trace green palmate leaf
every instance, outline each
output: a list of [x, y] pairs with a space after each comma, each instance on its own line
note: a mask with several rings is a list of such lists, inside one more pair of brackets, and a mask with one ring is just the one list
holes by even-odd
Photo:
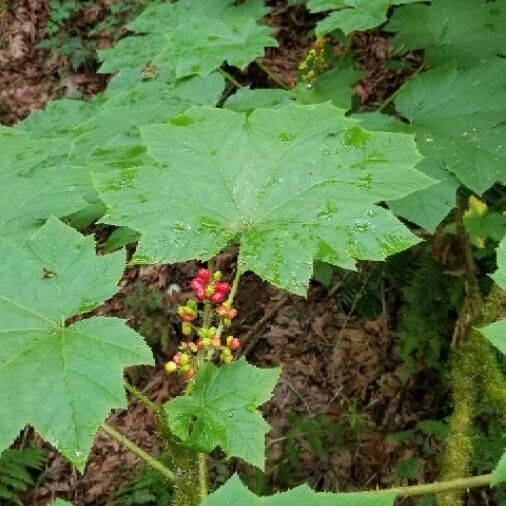
[[459, 71], [454, 64], [442, 66], [417, 76], [399, 92], [395, 102], [397, 110], [408, 120], [408, 124], [402, 123], [390, 117], [378, 114], [358, 116], [366, 128], [413, 133], [424, 158], [417, 168], [441, 182], [436, 186], [392, 204], [392, 210], [432, 231], [455, 204], [455, 193], [458, 183], [454, 176], [469, 188], [480, 194], [495, 183], [506, 181], [504, 166], [506, 159], [506, 124], [503, 119], [506, 108], [506, 60], [496, 60], [467, 71]]
[[234, 506], [238, 505], [245, 506], [393, 506], [396, 494], [362, 493], [318, 493], [313, 491], [306, 485], [301, 486], [287, 492], [281, 493], [266, 497], [260, 497], [255, 495], [243, 485], [236, 473], [220, 488], [203, 501], [202, 506]]
[[424, 157], [417, 165], [417, 169], [438, 181], [434, 186], [413, 193], [401, 199], [388, 202], [390, 209], [396, 214], [404, 217], [430, 231], [434, 230], [441, 221], [455, 205], [456, 193], [459, 183], [455, 176], [448, 171], [444, 160], [438, 159], [432, 148], [432, 143], [427, 143], [423, 137], [416, 136], [416, 130], [406, 123], [399, 121], [392, 116], [376, 112], [355, 115], [354, 117], [360, 120], [364, 127], [372, 130], [387, 131], [391, 132], [414, 133], [416, 137], [418, 148]]
[[316, 31], [317, 35], [324, 35], [339, 29], [346, 34], [356, 31], [361, 31], [371, 29], [384, 23], [387, 19], [387, 13], [390, 6], [416, 2], [420, 0], [308, 0], [307, 5], [309, 10], [313, 12], [332, 11], [328, 16], [317, 24]]
[[266, 280], [295, 293], [305, 294], [314, 258], [353, 269], [355, 259], [383, 259], [416, 243], [417, 239], [386, 210], [373, 204], [382, 200], [399, 198], [433, 184], [433, 180], [412, 169], [419, 157], [411, 137], [399, 134], [365, 132], [355, 121], [345, 118], [343, 111], [328, 104], [315, 106], [288, 106], [278, 109], [258, 109], [248, 116], [227, 110], [194, 108], [165, 124], [146, 127], [141, 131], [150, 156], [167, 166], [135, 168], [96, 175], [96, 185], [109, 209], [104, 221], [141, 231], [142, 236], [133, 262], [174, 262], [192, 259], [209, 259], [230, 244], [239, 243], [241, 268], [254, 271]]
[[363, 73], [355, 69], [350, 59], [344, 59], [334, 68], [320, 75], [312, 85], [308, 86], [302, 83], [292, 90], [268, 89], [251, 89], [243, 88], [239, 90], [226, 101], [226, 107], [239, 112], [248, 112], [261, 107], [276, 107], [283, 106], [295, 101], [301, 104], [312, 104], [330, 101], [336, 106], [345, 109], [350, 109], [352, 104], [352, 86], [362, 77]]
[[[490, 341], [497, 348], [504, 354], [506, 354], [506, 318], [497, 322], [490, 324], [480, 330]], [[498, 268], [496, 272], [491, 276], [497, 284], [504, 290], [506, 290], [506, 238], [504, 238], [497, 249], [497, 262]], [[506, 476], [506, 462], [503, 462], [503, 472]]]
[[210, 452], [218, 446], [230, 457], [239, 457], [263, 470], [265, 459], [265, 435], [270, 429], [257, 408], [269, 400], [280, 373], [279, 368], [261, 369], [250, 365], [242, 359], [229, 365], [218, 368], [213, 363], [205, 363], [199, 371], [191, 394], [178, 397], [165, 404], [165, 409], [169, 425], [174, 434], [181, 438], [185, 444], [204, 452]]
[[76, 187], [76, 173], [63, 166], [55, 167], [47, 163], [48, 153], [51, 149], [59, 149], [61, 144], [57, 141], [50, 142], [41, 141], [26, 133], [17, 131], [11, 128], [0, 127], [0, 237], [9, 237], [16, 241], [27, 237], [51, 215], [63, 216], [71, 213], [86, 205]]
[[484, 0], [433, 0], [430, 4], [424, 3], [402, 6], [395, 11], [386, 29], [396, 33], [393, 42], [394, 46], [405, 51], [425, 49], [425, 61], [428, 65], [433, 66], [452, 61], [458, 62], [459, 66], [469, 68], [487, 59], [506, 54], [506, 4], [502, 2], [488, 2]]
[[[223, 77], [215, 73], [208, 76], [169, 83], [147, 81], [100, 95], [91, 101], [61, 100], [50, 102], [43, 111], [33, 113], [15, 129], [31, 135], [44, 149], [45, 159], [32, 154], [29, 159], [38, 170], [32, 178], [35, 182], [49, 185], [46, 181], [56, 183], [53, 193], [58, 196], [57, 190], [66, 197], [65, 202], [72, 201], [72, 207], [66, 208], [67, 213], [59, 212], [57, 198], [44, 198], [45, 210], [44, 218], [52, 214], [59, 216], [78, 210], [83, 210], [73, 221], [76, 226], [89, 224], [103, 213], [103, 208], [93, 188], [89, 174], [90, 170], [108, 170], [109, 164], [121, 166], [125, 163], [132, 164], [134, 160], [143, 160], [146, 156], [139, 142], [138, 126], [163, 121], [194, 104], [216, 104], [224, 87]], [[59, 187], [55, 173], [66, 178]], [[14, 181], [24, 192], [24, 187], [17, 176]], [[19, 132], [23, 150], [26, 142]], [[14, 198], [18, 198], [13, 190], [8, 191]], [[56, 144], [55, 149], [50, 149], [52, 143]], [[32, 205], [33, 210], [39, 209]]]
[[256, 58], [263, 55], [265, 47], [278, 45], [270, 35], [270, 29], [266, 26], [261, 26], [257, 22], [266, 12], [262, 2], [258, 0], [248, 0], [236, 6], [232, 0], [186, 0], [173, 3], [156, 3], [151, 5], [135, 20], [129, 25], [130, 29], [139, 34], [123, 39], [113, 48], [98, 52], [103, 63], [100, 71], [109, 72], [127, 68], [141, 69], [148, 63], [158, 68], [168, 67], [174, 70], [177, 77], [181, 77], [195, 74], [204, 75], [220, 67], [225, 61], [232, 65], [243, 68]]
[[96, 431], [112, 408], [127, 407], [123, 384], [123, 368], [131, 365], [152, 363], [151, 352], [140, 336], [130, 329], [120, 319], [98, 317], [79, 321], [72, 324], [66, 323], [68, 319], [95, 308], [115, 293], [124, 267], [124, 253], [120, 252], [102, 257], [95, 256], [93, 238], [83, 236], [57, 220], [51, 219], [26, 243], [16, 244], [0, 237], [0, 280], [0, 333], [2, 337], [0, 358], [0, 451], [8, 447], [25, 424], [31, 424], [45, 439], [56, 447], [79, 469], [83, 468]]
[[491, 485], [494, 486], [501, 483], [506, 482], [506, 453], [504, 453], [501, 458], [494, 471], [492, 476]]

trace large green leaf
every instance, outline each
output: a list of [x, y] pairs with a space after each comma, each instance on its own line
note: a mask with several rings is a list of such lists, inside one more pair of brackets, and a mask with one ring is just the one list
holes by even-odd
[[453, 61], [457, 61], [460, 67], [472, 67], [489, 58], [506, 54], [506, 3], [502, 1], [492, 2], [481, 0], [432, 0], [431, 4], [424, 3], [402, 6], [396, 10], [385, 30], [396, 32], [393, 42], [394, 46], [405, 51], [425, 49], [425, 63], [432, 66]]
[[102, 61], [101, 72], [110, 72], [126, 68], [140, 69], [147, 64], [174, 69], [176, 76], [181, 77], [195, 74], [204, 75], [220, 67], [225, 61], [232, 65], [243, 68], [256, 58], [263, 55], [265, 47], [278, 45], [271, 36], [269, 27], [258, 25], [257, 20], [266, 13], [263, 3], [258, 0], [248, 0], [236, 6], [232, 0], [185, 0], [174, 3], [153, 3], [135, 20], [129, 25], [130, 29], [139, 34], [122, 39], [116, 46], [99, 52]]
[[202, 506], [327, 506], [393, 506], [395, 499], [395, 494], [383, 493], [318, 493], [311, 490], [308, 486], [304, 485], [289, 491], [265, 497], [257, 496], [244, 486], [236, 473], [220, 488], [204, 500]]
[[[497, 348], [504, 354], [506, 354], [506, 318], [497, 322], [488, 325], [481, 329], [481, 331], [490, 341]], [[497, 249], [497, 264], [498, 268], [496, 272], [491, 276], [497, 284], [504, 290], [506, 290], [506, 238], [504, 238]], [[504, 472], [506, 475], [506, 462], [503, 462]]]
[[62, 143], [42, 141], [26, 133], [17, 131], [11, 128], [0, 127], [0, 237], [9, 237], [16, 241], [27, 237], [50, 216], [64, 216], [78, 210], [86, 204], [76, 186], [77, 173], [67, 167], [50, 165], [47, 160], [50, 151], [60, 149]]
[[[158, 81], [134, 82], [132, 86], [109, 91], [88, 102], [73, 100], [58, 100], [50, 102], [44, 110], [33, 113], [18, 125], [16, 130], [29, 133], [43, 147], [46, 159], [32, 155], [30, 159], [38, 169], [32, 179], [38, 184], [56, 183], [52, 189], [53, 193], [60, 192], [73, 204], [66, 214], [84, 208], [84, 225], [102, 215], [103, 209], [93, 188], [89, 174], [90, 170], [107, 171], [111, 162], [119, 166], [123, 163], [120, 154], [131, 164], [133, 159], [140, 160], [147, 158], [139, 142], [138, 128], [142, 125], [164, 121], [194, 104], [213, 105], [217, 102], [224, 88], [224, 81], [221, 75], [214, 73], [208, 76], [167, 83]], [[56, 198], [44, 198], [46, 213], [41, 217], [65, 215], [57, 207], [59, 202]], [[65, 178], [66, 186], [61, 187], [55, 173]], [[34, 201], [39, 192], [26, 192]], [[15, 182], [21, 191], [26, 191], [16, 177]], [[48, 139], [55, 143], [57, 148], [49, 149]], [[30, 143], [21, 137], [23, 150]], [[15, 199], [17, 192], [9, 191]], [[31, 206], [34, 211], [40, 206]], [[79, 224], [81, 216], [74, 223]]]
[[506, 453], [504, 453], [501, 458], [497, 466], [494, 470], [491, 483], [492, 486], [502, 483], [506, 482]]
[[151, 352], [140, 336], [126, 326], [123, 321], [115, 318], [96, 317], [70, 323], [68, 319], [94, 309], [117, 291], [117, 285], [124, 268], [124, 251], [101, 257], [95, 256], [93, 236], [85, 237], [57, 220], [51, 219], [26, 243], [16, 244], [0, 237], [0, 280], [0, 332], [2, 339], [0, 356], [0, 451], [8, 447], [25, 424], [31, 424], [49, 442], [57, 448], [79, 469], [83, 468], [96, 431], [112, 408], [127, 407], [123, 384], [123, 369], [128, 366], [153, 363]]
[[387, 19], [387, 13], [390, 6], [416, 2], [420, 0], [308, 0], [307, 5], [309, 10], [313, 12], [332, 11], [329, 15], [317, 24], [316, 31], [317, 35], [324, 35], [339, 29], [346, 34], [356, 31], [361, 31], [371, 29], [384, 23]]
[[424, 157], [417, 165], [417, 169], [438, 181], [435, 185], [413, 193], [401, 199], [388, 202], [390, 209], [397, 215], [404, 217], [432, 232], [455, 205], [456, 193], [459, 183], [455, 176], [448, 171], [444, 160], [439, 159], [432, 148], [432, 143], [425, 142], [425, 138], [416, 135], [416, 129], [392, 116], [377, 112], [354, 115], [366, 129], [393, 132], [400, 132], [408, 134], [415, 134], [418, 148]]
[[506, 61], [498, 59], [469, 70], [458, 70], [454, 64], [444, 65], [417, 76], [400, 91], [395, 101], [397, 111], [408, 120], [408, 124], [397, 121], [391, 117], [377, 114], [358, 116], [366, 128], [413, 133], [424, 158], [418, 168], [428, 175], [439, 180], [440, 184], [418, 194], [414, 194], [391, 206], [395, 211], [432, 231], [454, 205], [455, 191], [458, 186], [454, 176], [469, 188], [480, 194], [497, 182], [506, 182], [506, 124], [503, 119], [506, 112]]
[[272, 283], [295, 293], [305, 294], [314, 258], [353, 269], [355, 259], [383, 259], [416, 243], [417, 239], [385, 209], [373, 204], [385, 200], [398, 198], [433, 184], [433, 180], [411, 168], [419, 159], [412, 137], [400, 134], [365, 132], [356, 122], [345, 117], [343, 111], [328, 104], [311, 106], [290, 105], [279, 109], [258, 109], [249, 115], [219, 109], [193, 108], [165, 124], [145, 127], [142, 131], [150, 156], [167, 166], [135, 168], [96, 176], [97, 188], [109, 209], [104, 221], [138, 230], [143, 234], [133, 261], [139, 263], [174, 262], [192, 259], [209, 259], [230, 244], [240, 243], [240, 261], [243, 269], [253, 271]]
[[280, 373], [279, 368], [261, 369], [248, 364], [244, 358], [236, 362], [219, 368], [209, 362], [204, 364], [197, 375], [191, 394], [177, 397], [164, 405], [170, 429], [188, 445], [200, 451], [210, 452], [219, 446], [230, 457], [239, 457], [263, 470], [265, 461], [265, 434], [271, 429], [257, 408], [269, 400]]

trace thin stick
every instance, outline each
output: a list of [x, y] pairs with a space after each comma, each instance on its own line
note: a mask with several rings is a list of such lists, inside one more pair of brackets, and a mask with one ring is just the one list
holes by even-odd
[[135, 443], [125, 436], [116, 431], [115, 429], [105, 423], [101, 427], [102, 431], [117, 441], [122, 445], [148, 464], [152, 468], [158, 471], [171, 482], [176, 482], [176, 475], [168, 468], [139, 447]]
[[289, 85], [288, 85], [282, 81], [267, 67], [258, 59], [255, 61], [258, 67], [264, 72], [265, 72], [272, 81], [282, 88], [286, 90], [290, 90], [291, 89]]
[[382, 112], [397, 96], [411, 81], [415, 76], [423, 70], [426, 62], [422, 61], [421, 65], [417, 68], [401, 86], [395, 91], [382, 103], [378, 109], [379, 112]]
[[237, 81], [233, 76], [226, 71], [221, 68], [218, 68], [218, 70], [226, 79], [230, 81], [231, 85], [232, 84], [239, 89], [245, 87]]

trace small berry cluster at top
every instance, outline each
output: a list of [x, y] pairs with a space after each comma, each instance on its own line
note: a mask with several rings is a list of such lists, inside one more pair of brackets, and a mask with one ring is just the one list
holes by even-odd
[[[197, 299], [189, 299], [185, 305], [179, 306], [177, 311], [181, 321], [181, 332], [184, 337], [180, 344], [178, 353], [170, 361], [165, 364], [165, 370], [170, 373], [176, 372], [188, 381], [192, 379], [200, 366], [206, 361], [214, 360], [217, 354], [221, 362], [227, 364], [233, 361], [233, 351], [239, 350], [240, 344], [239, 339], [231, 335], [222, 338], [223, 331], [231, 325], [232, 321], [237, 315], [237, 310], [232, 307], [230, 283], [222, 281], [222, 275], [220, 271], [212, 272], [208, 269], [199, 269], [196, 275], [190, 282], [190, 287]], [[200, 327], [197, 323], [200, 317], [201, 323]]]
[[319, 75], [329, 68], [326, 52], [327, 52], [327, 39], [324, 37], [319, 37], [312, 45], [305, 58], [299, 65], [298, 68], [302, 81], [309, 87], [311, 87], [313, 83]]

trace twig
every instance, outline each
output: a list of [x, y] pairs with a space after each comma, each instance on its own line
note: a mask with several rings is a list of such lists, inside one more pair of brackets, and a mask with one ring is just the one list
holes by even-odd
[[122, 445], [148, 464], [152, 468], [158, 471], [171, 482], [176, 482], [176, 475], [168, 468], [139, 447], [131, 440], [118, 432], [113, 428], [105, 423], [101, 427], [102, 431], [117, 441]]
[[223, 69], [222, 68], [218, 68], [218, 71], [232, 84], [239, 89], [244, 87], [243, 85], [236, 80], [233, 76]]
[[292, 88], [287, 84], [285, 83], [281, 80], [267, 67], [258, 59], [255, 61], [257, 65], [263, 72], [267, 74], [270, 79], [275, 83], [282, 88], [286, 90], [290, 90]]
[[379, 112], [382, 112], [397, 96], [411, 81], [413, 78], [423, 70], [425, 66], [425, 62], [423, 60], [420, 65], [399, 88], [392, 93], [380, 106], [378, 109]]

